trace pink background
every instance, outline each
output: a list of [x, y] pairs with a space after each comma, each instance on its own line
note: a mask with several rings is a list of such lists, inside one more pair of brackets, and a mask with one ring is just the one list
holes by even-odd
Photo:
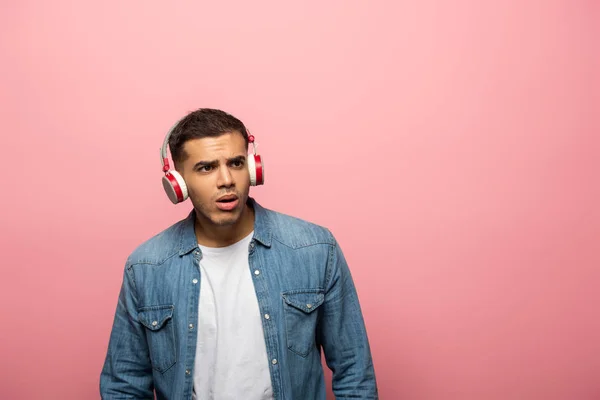
[[203, 106], [223, 108], [242, 119], [257, 137], [266, 165], [267, 184], [251, 192], [263, 205], [328, 226], [340, 240], [355, 277], [370, 336], [382, 399], [545, 399], [600, 399], [600, 188], [599, 3], [595, 1], [400, 1], [252, 2], [114, 1], [80, 2], [3, 1], [0, 10], [0, 109], [5, 173], [0, 196], [1, 258], [0, 399], [98, 399], [98, 382], [108, 340], [125, 259], [137, 244], [186, 215], [191, 203], [172, 207], [162, 190], [158, 149], [169, 126], [187, 111]]

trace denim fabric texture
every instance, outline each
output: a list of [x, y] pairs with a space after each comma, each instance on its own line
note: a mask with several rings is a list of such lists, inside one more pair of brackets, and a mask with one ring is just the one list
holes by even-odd
[[[278, 400], [326, 400], [322, 353], [333, 374], [332, 386], [336, 399], [378, 399], [373, 362], [362, 313], [354, 283], [342, 250], [328, 229], [303, 220], [264, 208], [250, 196], [248, 203], [255, 211], [254, 234], [248, 250], [250, 270], [261, 314], [270, 316], [262, 320], [274, 397]], [[202, 256], [194, 230], [195, 213], [193, 209], [188, 216], [137, 247], [127, 259], [105, 360], [100, 377], [100, 392], [103, 399], [154, 399], [192, 399], [194, 360], [196, 350], [199, 296], [202, 282], [199, 265]]]

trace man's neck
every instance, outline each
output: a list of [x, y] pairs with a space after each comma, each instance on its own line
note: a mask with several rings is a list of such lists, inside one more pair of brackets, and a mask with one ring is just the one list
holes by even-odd
[[234, 225], [222, 226], [212, 226], [208, 223], [200, 221], [196, 216], [195, 225], [195, 231], [197, 240], [200, 245], [208, 247], [223, 247], [231, 245], [241, 240], [252, 232], [254, 228], [254, 220], [255, 216], [254, 209], [247, 204], [240, 218]]

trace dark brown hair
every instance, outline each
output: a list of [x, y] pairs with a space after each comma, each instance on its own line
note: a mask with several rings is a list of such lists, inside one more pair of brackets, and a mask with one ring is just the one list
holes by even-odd
[[217, 137], [226, 133], [237, 132], [243, 136], [246, 146], [246, 151], [248, 148], [248, 133], [246, 128], [240, 120], [233, 116], [221, 110], [206, 108], [202, 108], [188, 114], [177, 123], [169, 139], [169, 147], [173, 161], [177, 165], [185, 160], [186, 156], [184, 150], [184, 145], [188, 140], [209, 137]]

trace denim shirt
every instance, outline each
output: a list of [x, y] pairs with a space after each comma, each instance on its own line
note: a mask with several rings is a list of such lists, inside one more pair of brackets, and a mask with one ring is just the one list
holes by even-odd
[[[332, 374], [332, 388], [336, 399], [377, 399], [378, 395], [373, 364], [365, 326], [356, 290], [343, 253], [331, 232], [326, 228], [264, 208], [250, 197], [247, 203], [255, 209], [254, 235], [249, 246], [249, 264], [261, 315], [270, 314], [270, 319], [262, 318], [262, 322], [273, 391], [275, 400], [326, 400], [326, 393], [321, 351]], [[194, 229], [195, 213], [193, 209], [187, 217], [137, 247], [127, 259], [106, 357], [100, 378], [100, 392], [103, 399], [153, 399], [155, 391], [156, 399], [192, 399], [201, 278], [199, 263], [202, 257]]]

